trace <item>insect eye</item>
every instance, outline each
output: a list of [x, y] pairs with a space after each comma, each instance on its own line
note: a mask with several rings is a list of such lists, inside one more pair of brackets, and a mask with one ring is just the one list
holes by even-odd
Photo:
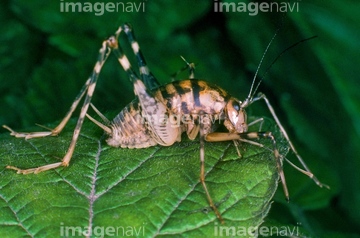
[[238, 102], [237, 101], [233, 101], [232, 104], [233, 108], [237, 111], [241, 110], [240, 109], [240, 106]]

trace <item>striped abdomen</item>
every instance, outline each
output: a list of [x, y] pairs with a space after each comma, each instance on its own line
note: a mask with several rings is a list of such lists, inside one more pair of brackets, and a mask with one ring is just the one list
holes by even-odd
[[158, 88], [155, 93], [157, 97], [161, 96], [163, 100], [168, 109], [174, 114], [180, 115], [184, 115], [205, 114], [212, 115], [221, 114], [223, 111], [227, 101], [231, 96], [228, 94], [221, 88], [215, 85], [206, 82], [201, 80], [190, 79], [186, 80], [177, 81], [167, 84]]

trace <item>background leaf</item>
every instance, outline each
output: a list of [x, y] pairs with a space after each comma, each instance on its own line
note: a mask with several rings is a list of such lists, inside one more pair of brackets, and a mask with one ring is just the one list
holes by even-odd
[[[264, 73], [274, 58], [284, 49], [295, 42], [314, 35], [319, 38], [300, 45], [285, 53], [270, 69], [260, 88], [270, 99], [296, 147], [308, 165], [321, 181], [332, 186], [330, 191], [320, 189], [309, 180], [284, 164], [291, 197], [289, 205], [284, 201], [282, 191], [276, 194], [274, 203], [266, 220], [274, 220], [279, 224], [297, 226], [308, 231], [310, 235], [320, 237], [341, 235], [348, 237], [359, 233], [360, 193], [358, 169], [360, 165], [359, 130], [359, 66], [358, 27], [360, 22], [357, 1], [336, 1], [304, 0], [299, 2], [299, 12], [288, 12], [283, 20], [281, 14], [260, 12], [253, 17], [245, 13], [213, 13], [213, 2], [175, 1], [146, 1], [146, 12], [118, 13], [105, 13], [99, 17], [92, 13], [60, 13], [58, 2], [10, 0], [0, 6], [1, 31], [0, 88], [0, 124], [7, 124], [15, 129], [28, 128], [36, 123], [45, 124], [61, 119], [92, 69], [102, 40], [109, 36], [122, 22], [131, 22], [149, 65], [161, 83], [169, 82], [169, 76], [184, 65], [178, 55], [184, 56], [189, 61], [197, 63], [196, 76], [221, 86], [240, 99], [246, 97], [256, 68], [265, 48], [278, 26], [283, 22], [281, 29], [265, 58], [260, 75]], [[102, 111], [115, 115], [134, 97], [132, 89], [114, 57], [110, 57], [101, 75], [94, 100], [95, 105]], [[259, 116], [270, 116], [261, 102], [248, 109], [248, 113]], [[60, 157], [66, 150], [66, 143], [52, 152]], [[32, 188], [22, 182], [31, 178], [19, 176], [18, 186]], [[18, 176], [3, 170], [2, 181], [10, 180], [9, 176]], [[97, 149], [98, 144], [94, 142], [89, 147]], [[13, 161], [13, 157], [3, 163], [8, 164]], [[12, 224], [22, 224], [15, 219]], [[6, 141], [11, 138], [5, 133]]]

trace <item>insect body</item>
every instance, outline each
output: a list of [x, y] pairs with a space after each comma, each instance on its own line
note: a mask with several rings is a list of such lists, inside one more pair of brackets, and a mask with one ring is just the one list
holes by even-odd
[[[223, 218], [211, 198], [205, 182], [205, 156], [204, 141], [223, 141], [232, 140], [237, 148], [241, 141], [263, 147], [263, 145], [252, 140], [259, 138], [266, 138], [272, 141], [274, 155], [286, 198], [289, 196], [282, 167], [282, 158], [276, 147], [276, 141], [271, 132], [248, 132], [248, 126], [257, 122], [252, 122], [248, 124], [245, 109], [253, 103], [260, 100], [264, 100], [275, 121], [290, 147], [304, 167], [304, 170], [297, 167], [287, 160], [291, 165], [314, 180], [319, 186], [323, 186], [311, 172], [298, 154], [265, 95], [261, 93], [255, 96], [256, 88], [253, 93], [255, 77], [249, 94], [245, 100], [241, 101], [230, 95], [221, 88], [202, 80], [194, 80], [193, 75], [193, 64], [188, 64], [191, 72], [190, 79], [177, 81], [161, 86], [149, 70], [130, 26], [126, 23], [116, 31], [115, 35], [104, 41], [100, 49], [98, 60], [91, 75], [76, 98], [65, 117], [56, 128], [50, 131], [26, 133], [16, 132], [6, 126], [13, 136], [29, 139], [33, 138], [58, 135], [64, 128], [81, 99], [85, 96], [84, 103], [68, 150], [61, 162], [51, 164], [29, 169], [21, 169], [11, 166], [6, 167], [23, 174], [35, 173], [63, 166], [68, 166], [75, 148], [82, 124], [86, 116], [103, 129], [108, 135], [107, 143], [113, 147], [134, 148], [144, 148], [156, 145], [170, 146], [181, 139], [181, 135], [184, 131], [192, 141], [199, 135], [200, 139], [200, 179], [210, 205], [222, 223]], [[122, 67], [126, 71], [133, 86], [136, 98], [129, 104], [111, 121], [105, 118], [91, 103], [91, 99], [94, 92], [98, 76], [110, 52], [114, 53]], [[118, 38], [121, 32], [125, 33], [136, 57], [140, 73], [140, 77], [133, 70], [128, 59], [123, 53], [122, 49], [118, 42]], [[105, 123], [98, 122], [86, 113], [90, 104]], [[214, 121], [222, 121], [228, 131], [227, 133], [215, 132]]]
[[[152, 90], [149, 96], [150, 101], [154, 96], [161, 106], [166, 105], [164, 113], [157, 104], [154, 113], [142, 108], [144, 107], [137, 98], [124, 108], [115, 118], [108, 129], [105, 129], [109, 135], [108, 144], [115, 147], [142, 148], [158, 144], [164, 146], [170, 146], [175, 142], [180, 140], [181, 133], [185, 131], [190, 139], [194, 140], [199, 131], [199, 126], [200, 122], [204, 124], [211, 124], [215, 119], [224, 120], [230, 131], [234, 131], [233, 124], [238, 128], [236, 131], [241, 133], [246, 131], [245, 116], [245, 111], [240, 117], [238, 111], [240, 107], [238, 100], [232, 97], [222, 89], [216, 86], [201, 80], [190, 79], [188, 80], [176, 81]], [[210, 133], [213, 125], [206, 127], [204, 134]], [[140, 82], [143, 93], [147, 94], [145, 86]], [[144, 101], [149, 100], [144, 96]], [[238, 107], [237, 111], [234, 107]]]

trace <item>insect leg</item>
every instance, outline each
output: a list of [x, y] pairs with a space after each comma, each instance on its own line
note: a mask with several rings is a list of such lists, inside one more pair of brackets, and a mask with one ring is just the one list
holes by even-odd
[[[92, 73], [81, 91], [71, 107], [69, 112], [57, 128], [59, 127], [63, 128], [69, 119], [73, 111], [74, 111], [80, 100], [85, 94], [86, 91], [86, 96], [75, 128], [71, 142], [67, 151], [61, 162], [46, 165], [40, 167], [27, 169], [23, 170], [12, 166], [7, 166], [8, 169], [12, 169], [17, 171], [17, 173], [25, 174], [32, 173], [37, 173], [51, 169], [63, 166], [68, 166], [74, 151], [76, 143], [78, 139], [83, 122], [93, 94], [94, 92], [98, 76], [104, 63], [109, 55], [110, 51], [107, 52], [107, 41], [104, 41], [99, 51], [99, 56]], [[30, 138], [38, 137], [40, 136], [30, 136]]]
[[106, 125], [110, 125], [111, 121], [104, 116], [92, 103], [90, 105], [94, 111], [95, 111], [98, 116], [100, 116], [100, 117]]
[[161, 85], [160, 84], [150, 71], [147, 65], [144, 57], [142, 53], [139, 45], [137, 41], [136, 40], [132, 27], [130, 24], [125, 24], [118, 28], [118, 29], [115, 34], [117, 40], [122, 30], [126, 34], [128, 42], [129, 42], [135, 55], [139, 69], [141, 78], [147, 88], [151, 90], [159, 87]]
[[281, 156], [277, 148], [276, 143], [275, 137], [273, 136], [271, 132], [257, 132], [235, 133], [225, 133], [213, 132], [215, 133], [210, 133], [206, 136], [205, 140], [213, 142], [220, 141], [238, 140], [242, 141], [256, 145], [260, 147], [264, 147], [265, 146], [261, 144], [256, 142], [251, 141], [251, 139], [266, 138], [271, 140], [272, 141], [274, 157], [275, 157], [277, 168], [280, 178], [281, 179], [284, 192], [286, 199], [289, 200], [289, 194], [288, 189], [286, 183], [284, 172], [283, 172]]
[[[259, 146], [260, 144], [255, 142], [243, 139], [243, 140], [233, 140], [235, 147], [237, 151], [238, 156], [241, 158], [242, 156], [239, 148], [240, 144], [240, 141], [241, 141], [252, 144], [257, 143], [255, 144]], [[259, 130], [258, 130], [260, 133], [264, 120], [264, 118], [260, 118], [258, 119], [257, 119], [249, 123], [248, 122], [248, 127], [249, 127], [256, 124], [260, 123]]]
[[[305, 174], [311, 178], [319, 187], [324, 187], [329, 188], [329, 186], [320, 182], [310, 170], [299, 154], [295, 148], [288, 135], [286, 131], [282, 125], [275, 112], [274, 108], [273, 108], [265, 94], [261, 93], [259, 93], [257, 97], [253, 98], [251, 102], [252, 103], [259, 100], [264, 100], [266, 104], [276, 123], [280, 129], [283, 135], [287, 141], [292, 151], [293, 151], [297, 158], [304, 168], [306, 172]], [[288, 163], [291, 165], [296, 169], [302, 172], [302, 169], [298, 168], [298, 167], [291, 163]]]
[[240, 159], [242, 157], [239, 147], [240, 146], [240, 142], [237, 140], [233, 140], [234, 145], [236, 149], [237, 153]]
[[204, 144], [205, 138], [204, 127], [203, 123], [200, 123], [200, 181], [203, 187], [206, 194], [207, 199], [210, 206], [214, 211], [217, 217], [223, 225], [224, 221], [220, 213], [214, 203], [207, 188], [205, 181], [205, 151]]
[[9, 127], [5, 125], [3, 125], [3, 127], [11, 132], [10, 135], [14, 136], [18, 138], [23, 138], [28, 139], [44, 137], [49, 136], [57, 136], [63, 129], [66, 125], [72, 114], [78, 105], [80, 101], [84, 95], [89, 85], [90, 81], [91, 80], [87, 80], [86, 82], [79, 93], [76, 97], [69, 110], [61, 122], [54, 129], [50, 129], [50, 131], [36, 132], [17, 132], [13, 130]]
[[248, 127], [249, 127], [256, 124], [260, 123], [259, 130], [257, 131], [262, 131], [262, 126], [264, 122], [264, 118], [259, 118], [255, 120], [249, 123], [248, 122]]
[[[239, 157], [240, 159], [242, 156], [239, 148], [240, 146], [240, 142], [246, 142], [244, 143], [254, 144], [254, 145], [262, 147], [262, 144], [249, 140], [243, 139], [234, 139], [233, 142], [236, 150]], [[252, 126], [252, 125], [260, 123], [259, 130], [258, 130], [260, 133], [264, 119], [262, 118], [260, 118], [248, 123], [248, 127]], [[223, 138], [225, 139], [223, 140], [229, 140], [227, 139]]]

